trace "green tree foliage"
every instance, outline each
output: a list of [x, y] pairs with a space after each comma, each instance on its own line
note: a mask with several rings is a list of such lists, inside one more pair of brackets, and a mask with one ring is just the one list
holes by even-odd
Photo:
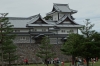
[[4, 14], [0, 14], [2, 15], [0, 19], [0, 52], [1, 50], [0, 55], [2, 63], [2, 66], [4, 66], [3, 62], [4, 63], [5, 62], [9, 63], [9, 66], [11, 66], [11, 62], [17, 59], [17, 56], [15, 52], [16, 52], [16, 48], [18, 48], [13, 44], [13, 40], [15, 37], [16, 36], [11, 34], [13, 31], [12, 27], [14, 26], [10, 24], [12, 23], [10, 23], [8, 18], [6, 17], [7, 13], [2, 13]]
[[90, 21], [89, 23], [89, 19], [86, 19], [85, 25], [81, 28], [80, 29], [80, 30], [82, 34], [83, 35], [85, 35], [83, 36], [87, 38], [87, 40], [88, 42], [90, 38], [95, 32], [95, 30], [92, 30], [92, 29], [94, 25], [93, 23], [92, 25]]
[[69, 54], [75, 57], [78, 56], [80, 56], [84, 58], [84, 60], [85, 58], [87, 62], [87, 66], [89, 66], [89, 62], [90, 58], [92, 58], [99, 57], [100, 55], [100, 33], [99, 33], [94, 30], [92, 30], [92, 28], [94, 25], [95, 24], [91, 24], [89, 21], [89, 19], [86, 19], [86, 24], [80, 29], [82, 33], [81, 35], [77, 34], [70, 34], [66, 42], [65, 41], [65, 45], [64, 43], [61, 50], [67, 55]]
[[90, 58], [92, 58], [99, 57], [100, 53], [100, 34], [99, 34], [94, 30], [92, 30], [92, 28], [94, 25], [95, 24], [91, 24], [89, 21], [89, 19], [86, 19], [86, 23], [84, 27], [83, 25], [83, 28], [80, 29], [82, 33], [82, 35], [83, 35], [85, 39], [83, 43], [81, 43], [81, 47], [80, 45], [82, 53], [79, 55], [86, 59], [87, 63], [87, 66], [89, 66], [89, 62]]
[[40, 48], [37, 54], [36, 55], [41, 58], [42, 58], [42, 59], [47, 66], [48, 66], [47, 60], [54, 57], [55, 55], [55, 53], [53, 53], [52, 48], [52, 44], [50, 44], [49, 38], [45, 36], [45, 38], [44, 36], [39, 47]]
[[81, 53], [80, 51], [81, 47], [80, 49], [81, 43], [82, 42], [84, 42], [84, 37], [83, 36], [78, 34], [72, 34], [74, 33], [68, 35], [70, 36], [68, 37], [66, 42], [62, 45], [61, 51], [65, 54], [68, 55], [72, 55], [72, 63], [74, 66], [75, 62], [75, 57], [79, 56], [80, 52]]
[[47, 20], [52, 20], [52, 17], [50, 16], [45, 16], [44, 19]]

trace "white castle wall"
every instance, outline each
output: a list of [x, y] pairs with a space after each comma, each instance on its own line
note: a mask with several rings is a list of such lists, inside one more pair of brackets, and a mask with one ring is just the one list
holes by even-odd
[[44, 31], [42, 30], [48, 31], [48, 27], [34, 27], [34, 28], [30, 30], [34, 31], [36, 28], [36, 31]]
[[[35, 43], [35, 41], [31, 39], [30, 40], [30, 36], [16, 36], [15, 40], [14, 38], [14, 43], [31, 43]], [[31, 41], [32, 42], [30, 42], [30, 41]]]
[[54, 13], [53, 16], [53, 21], [58, 21], [58, 13]]
[[[57, 12], [53, 14], [53, 21], [58, 21], [60, 19], [66, 14], [69, 16], [71, 16], [71, 14], [69, 13], [61, 13], [61, 12], [58, 14]], [[58, 20], [58, 15], [59, 15], [59, 19]]]
[[70, 13], [61, 13], [60, 11], [59, 15], [59, 19], [61, 19], [64, 15], [68, 14], [66, 15], [70, 16]]
[[[35, 40], [31, 39], [31, 42], [30, 41], [30, 36], [16, 36], [16, 38], [14, 40], [15, 45], [17, 43], [36, 43], [35, 42]], [[57, 40], [58, 42], [58, 44], [62, 44], [61, 38], [56, 39], [58, 38], [50, 38], [50, 44], [57, 44]]]
[[73, 33], [77, 33], [77, 28], [61, 28], [58, 32], [58, 34], [69, 34], [70, 32], [68, 31], [73, 30]]

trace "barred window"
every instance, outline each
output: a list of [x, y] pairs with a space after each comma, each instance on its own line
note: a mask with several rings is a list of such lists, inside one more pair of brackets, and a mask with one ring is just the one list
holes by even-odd
[[37, 31], [37, 29], [33, 29], [33, 31]]
[[68, 33], [74, 33], [74, 30], [70, 30], [68, 31], [66, 32]]
[[46, 31], [46, 29], [42, 29], [42, 31]]
[[61, 30], [61, 32], [65, 32], [65, 30]]
[[20, 40], [26, 40], [26, 37], [20, 37]]
[[20, 30], [15, 30], [15, 32], [20, 32]]

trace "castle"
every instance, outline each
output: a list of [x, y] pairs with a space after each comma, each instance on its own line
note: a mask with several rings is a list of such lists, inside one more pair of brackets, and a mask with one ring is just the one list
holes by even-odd
[[[68, 4], [60, 4], [54, 3], [53, 6], [53, 8], [51, 12], [47, 13], [45, 18], [41, 18], [43, 17], [39, 14], [33, 16], [25, 17], [9, 17], [9, 21], [10, 21], [13, 26], [14, 24], [14, 31], [13, 33], [17, 35], [14, 41], [14, 42], [18, 47], [17, 52], [20, 57], [20, 59], [19, 57], [20, 63], [24, 58], [28, 58], [30, 62], [34, 62], [32, 61], [34, 58], [38, 60], [40, 58], [36, 58], [35, 54], [38, 49], [38, 45], [40, 42], [42, 36], [44, 35], [49, 36], [50, 40], [50, 44], [53, 44], [54, 46], [53, 51], [55, 51], [58, 57], [61, 59], [62, 57], [61, 57], [62, 55], [60, 51], [61, 46], [63, 43], [63, 42], [67, 40], [67, 37], [70, 32], [73, 33], [78, 33], [78, 29], [83, 26], [81, 25], [80, 25], [74, 21], [75, 19], [72, 15], [76, 13], [77, 13], [77, 11], [72, 9], [70, 9]], [[63, 56], [63, 58], [62, 60], [66, 59], [65, 57], [67, 56]], [[48, 19], [45, 19], [46, 18]], [[68, 57], [67, 58], [68, 60]]]

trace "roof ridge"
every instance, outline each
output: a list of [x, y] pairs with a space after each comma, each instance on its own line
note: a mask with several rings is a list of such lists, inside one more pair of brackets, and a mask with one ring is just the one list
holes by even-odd
[[57, 6], [57, 4], [54, 5], [58, 8], [56, 9], [59, 10], [60, 10]]
[[79, 24], [77, 23], [73, 20], [69, 17], [71, 16], [65, 15], [64, 17], [60, 19], [57, 23], [58, 25], [60, 23], [68, 17], [70, 20], [76, 24]]
[[58, 3], [54, 3], [52, 4], [61, 5], [67, 5], [69, 4], [64, 4]]
[[33, 23], [40, 18], [46, 23], [48, 24], [48, 22], [42, 18], [43, 17], [39, 14], [41, 13], [38, 14], [27, 23], [30, 24], [28, 23], [32, 24]]

